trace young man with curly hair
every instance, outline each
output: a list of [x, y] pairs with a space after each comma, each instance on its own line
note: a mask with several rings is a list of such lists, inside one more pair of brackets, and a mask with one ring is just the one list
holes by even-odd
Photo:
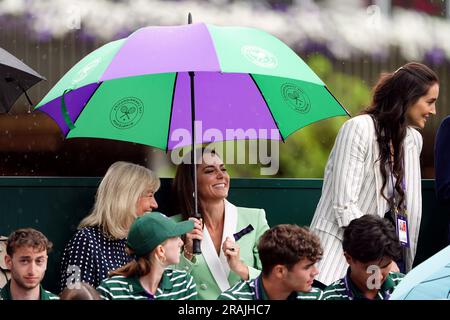
[[5, 261], [7, 267], [11, 272], [11, 278], [4, 287], [0, 290], [0, 300], [55, 300], [60, 299], [56, 295], [42, 288], [41, 283], [44, 277], [47, 265], [48, 254], [52, 247], [52, 243], [40, 232], [34, 229], [28, 228], [14, 231], [8, 238]]
[[274, 227], [266, 231], [261, 237], [258, 246], [259, 255], [262, 265], [262, 272], [259, 277], [245, 281], [241, 281], [222, 293], [218, 299], [223, 300], [315, 300], [320, 298], [322, 293], [320, 289], [312, 287], [315, 276], [319, 273], [316, 263], [322, 256], [322, 249], [318, 237], [305, 228], [295, 225], [283, 224]]

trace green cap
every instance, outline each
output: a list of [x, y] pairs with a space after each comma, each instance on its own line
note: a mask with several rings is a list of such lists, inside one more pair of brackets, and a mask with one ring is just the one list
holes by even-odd
[[151, 212], [137, 218], [130, 228], [127, 240], [127, 244], [134, 252], [138, 256], [142, 256], [147, 254], [155, 249], [159, 245], [168, 239], [173, 237], [177, 237], [193, 230], [195, 224], [190, 220], [177, 223], [161, 213], [157, 212]]

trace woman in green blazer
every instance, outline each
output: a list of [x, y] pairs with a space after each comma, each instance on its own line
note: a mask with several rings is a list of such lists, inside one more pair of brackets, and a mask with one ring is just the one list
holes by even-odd
[[[178, 221], [189, 219], [193, 220], [195, 225], [194, 230], [186, 235], [182, 256], [178, 268], [189, 272], [197, 283], [198, 299], [215, 300], [222, 292], [241, 280], [247, 280], [257, 277], [260, 273], [261, 265], [257, 249], [259, 237], [269, 228], [264, 209], [258, 209], [237, 207], [226, 200], [230, 184], [230, 178], [220, 157], [213, 151], [204, 151], [202, 156], [197, 163], [198, 205], [202, 218], [201, 220], [190, 217], [193, 211], [193, 184], [190, 164], [183, 163], [178, 166], [173, 186], [175, 197], [176, 212], [181, 213], [172, 218]], [[192, 249], [193, 239], [201, 240], [201, 254], [194, 255]]]

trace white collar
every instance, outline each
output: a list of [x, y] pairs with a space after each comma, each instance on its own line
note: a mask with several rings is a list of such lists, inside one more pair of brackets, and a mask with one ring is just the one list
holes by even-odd
[[[203, 231], [203, 240], [201, 243], [201, 248], [203, 256], [216, 282], [221, 290], [224, 291], [230, 287], [228, 280], [230, 269], [226, 258], [221, 248], [219, 256], [217, 254], [210, 235], [206, 226]], [[224, 200], [225, 208], [223, 232], [221, 242], [221, 247], [226, 238], [229, 237], [234, 240], [233, 235], [236, 231], [237, 223], [237, 207], [226, 200]]]

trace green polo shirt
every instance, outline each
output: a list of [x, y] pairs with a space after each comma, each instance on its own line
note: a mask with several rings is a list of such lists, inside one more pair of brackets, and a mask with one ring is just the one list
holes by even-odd
[[[369, 300], [363, 294], [351, 280], [350, 275], [350, 268], [349, 268], [345, 277], [336, 281], [324, 289], [323, 294], [322, 300]], [[404, 276], [403, 274], [394, 272], [392, 272], [387, 275], [386, 279], [382, 285], [376, 296], [374, 300], [388, 300], [390, 296], [396, 287], [400, 282]]]
[[[5, 286], [1, 289], [0, 294], [0, 300], [13, 300], [11, 295], [10, 286], [11, 280], [9, 280]], [[41, 286], [40, 287], [40, 299], [38, 300], [59, 300], [58, 296], [46, 290]]]
[[97, 289], [103, 300], [197, 300], [197, 292], [195, 282], [191, 276], [184, 271], [166, 269], [163, 274], [155, 295], [148, 292], [143, 288], [139, 280], [139, 277], [133, 277], [115, 276], [103, 280], [100, 284]]
[[[269, 300], [268, 296], [263, 287], [262, 282], [262, 276], [249, 280], [243, 281], [245, 280], [240, 281], [230, 288], [223, 292], [221, 294], [218, 298], [218, 300]], [[313, 288], [310, 292], [306, 293], [302, 292], [293, 292], [288, 296], [286, 300], [319, 300], [322, 295], [322, 291], [317, 288]]]

